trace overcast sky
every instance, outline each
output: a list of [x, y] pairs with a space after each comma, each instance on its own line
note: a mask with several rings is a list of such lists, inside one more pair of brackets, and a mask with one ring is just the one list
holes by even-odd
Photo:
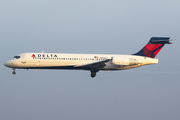
[[[0, 119], [3, 120], [93, 120], [171, 120], [180, 120], [180, 62], [179, 52], [180, 38], [180, 13], [179, 0], [124, 0], [53, 0], [0, 0], [0, 53], [1, 57], [0, 62]], [[166, 45], [157, 56], [159, 63], [129, 70], [108, 72], [102, 71], [98, 72], [96, 77], [92, 79], [89, 71], [55, 70], [17, 70], [17, 75], [12, 75], [12, 69], [4, 67], [4, 63], [11, 58], [16, 55], [27, 52], [37, 52], [74, 53], [122, 54], [132, 54], [137, 52], [148, 42], [151, 37], [170, 37], [175, 40], [172, 45]]]

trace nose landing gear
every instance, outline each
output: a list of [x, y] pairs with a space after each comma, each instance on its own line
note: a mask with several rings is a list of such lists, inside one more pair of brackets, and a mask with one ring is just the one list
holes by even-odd
[[16, 73], [14, 67], [13, 70], [12, 74], [15, 75]]

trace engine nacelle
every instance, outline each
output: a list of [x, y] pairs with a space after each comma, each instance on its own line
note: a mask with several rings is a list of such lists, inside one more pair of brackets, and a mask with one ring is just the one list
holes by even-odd
[[124, 58], [116, 57], [112, 57], [112, 64], [115, 65], [121, 66], [125, 65], [123, 66], [130, 65], [137, 65], [138, 64], [138, 60], [133, 58]]

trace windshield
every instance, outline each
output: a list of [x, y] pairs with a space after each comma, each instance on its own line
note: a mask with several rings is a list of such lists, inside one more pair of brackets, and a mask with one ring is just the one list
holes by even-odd
[[19, 56], [14, 56], [13, 58], [19, 59], [21, 57]]

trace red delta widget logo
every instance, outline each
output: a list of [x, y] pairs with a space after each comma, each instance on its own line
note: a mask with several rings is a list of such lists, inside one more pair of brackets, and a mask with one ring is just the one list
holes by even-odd
[[31, 57], [33, 58], [36, 57], [34, 53]]

